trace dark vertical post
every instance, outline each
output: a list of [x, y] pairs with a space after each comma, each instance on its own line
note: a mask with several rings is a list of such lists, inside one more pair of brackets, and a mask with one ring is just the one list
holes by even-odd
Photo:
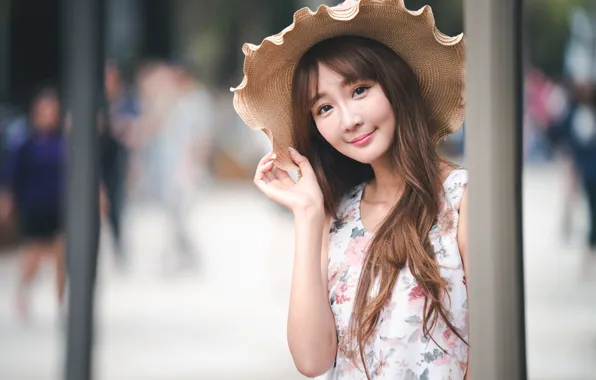
[[10, 48], [9, 44], [10, 42], [10, 5], [11, 5], [9, 0], [0, 0], [0, 101], [6, 101], [8, 96], [9, 79], [10, 61], [9, 55], [10, 53]]
[[94, 327], [93, 318], [94, 291], [96, 272], [99, 228], [98, 201], [99, 172], [98, 147], [98, 113], [103, 91], [103, 37], [104, 5], [103, 0], [63, 0], [63, 15], [66, 27], [64, 31], [66, 53], [65, 66], [65, 109], [71, 120], [69, 139], [67, 200], [67, 261], [69, 281], [69, 302], [65, 380], [89, 380], [92, 376], [92, 359]]

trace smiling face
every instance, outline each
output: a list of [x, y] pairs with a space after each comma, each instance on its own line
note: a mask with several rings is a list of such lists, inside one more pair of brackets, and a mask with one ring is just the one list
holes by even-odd
[[376, 171], [395, 170], [410, 171], [409, 179], [430, 171], [429, 166], [436, 157], [436, 147], [431, 137], [435, 127], [429, 117], [416, 74], [406, 62], [388, 47], [378, 42], [361, 37], [341, 36], [322, 41], [309, 49], [300, 59], [293, 74], [292, 89], [292, 142], [297, 150], [305, 155], [311, 163], [323, 192], [328, 212], [333, 212], [340, 201], [339, 197], [354, 186], [373, 179]]
[[324, 64], [318, 64], [318, 82], [310, 96], [315, 100], [311, 110], [312, 117], [321, 136], [334, 148], [342, 154], [360, 163], [371, 164], [380, 159], [384, 159], [394, 140], [395, 132], [395, 116], [391, 105], [379, 83], [369, 80], [348, 80]]

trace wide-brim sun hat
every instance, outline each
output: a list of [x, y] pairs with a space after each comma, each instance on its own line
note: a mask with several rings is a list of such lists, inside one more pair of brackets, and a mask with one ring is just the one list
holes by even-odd
[[260, 45], [244, 44], [242, 50], [245, 55], [243, 80], [236, 88], [232, 88], [234, 109], [245, 123], [254, 130], [262, 130], [268, 137], [277, 156], [276, 165], [284, 169], [291, 170], [297, 169], [289, 154], [288, 147], [293, 146], [292, 135], [292, 111], [291, 90], [294, 71], [299, 60], [311, 47], [324, 40], [340, 36], [354, 36], [365, 37], [385, 44], [399, 55], [416, 73], [420, 86], [423, 99], [435, 128], [433, 139], [437, 142], [462, 127], [465, 115], [464, 83], [465, 69], [464, 34], [450, 37], [437, 30], [431, 8], [427, 5], [417, 11], [407, 10], [403, 0], [352, 0], [335, 7], [322, 5], [314, 12], [307, 8], [303, 8], [294, 13], [293, 23], [277, 34], [265, 38]]

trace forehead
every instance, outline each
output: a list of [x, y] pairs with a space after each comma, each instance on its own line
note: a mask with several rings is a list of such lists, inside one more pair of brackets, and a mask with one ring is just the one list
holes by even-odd
[[319, 63], [316, 71], [313, 70], [311, 73], [309, 86], [311, 95], [313, 97], [322, 92], [326, 92], [334, 89], [335, 88], [341, 88], [350, 85], [355, 79], [351, 75], [345, 76], [339, 73], [323, 63]]
[[318, 64], [318, 87], [327, 86], [340, 86], [344, 84], [346, 78], [343, 77], [343, 76], [326, 65], [322, 64]]

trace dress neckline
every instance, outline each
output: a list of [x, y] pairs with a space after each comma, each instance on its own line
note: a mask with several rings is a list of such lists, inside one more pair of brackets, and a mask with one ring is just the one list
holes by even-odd
[[[363, 181], [358, 187], [356, 199], [357, 204], [356, 211], [356, 216], [358, 227], [363, 230], [365, 235], [370, 236], [374, 236], [374, 233], [368, 230], [364, 225], [362, 221], [361, 208], [361, 204], [365, 187], [367, 183]], [[443, 189], [445, 189], [450, 181], [454, 174], [463, 169], [462, 167], [457, 167], [450, 172], [443, 182]]]

